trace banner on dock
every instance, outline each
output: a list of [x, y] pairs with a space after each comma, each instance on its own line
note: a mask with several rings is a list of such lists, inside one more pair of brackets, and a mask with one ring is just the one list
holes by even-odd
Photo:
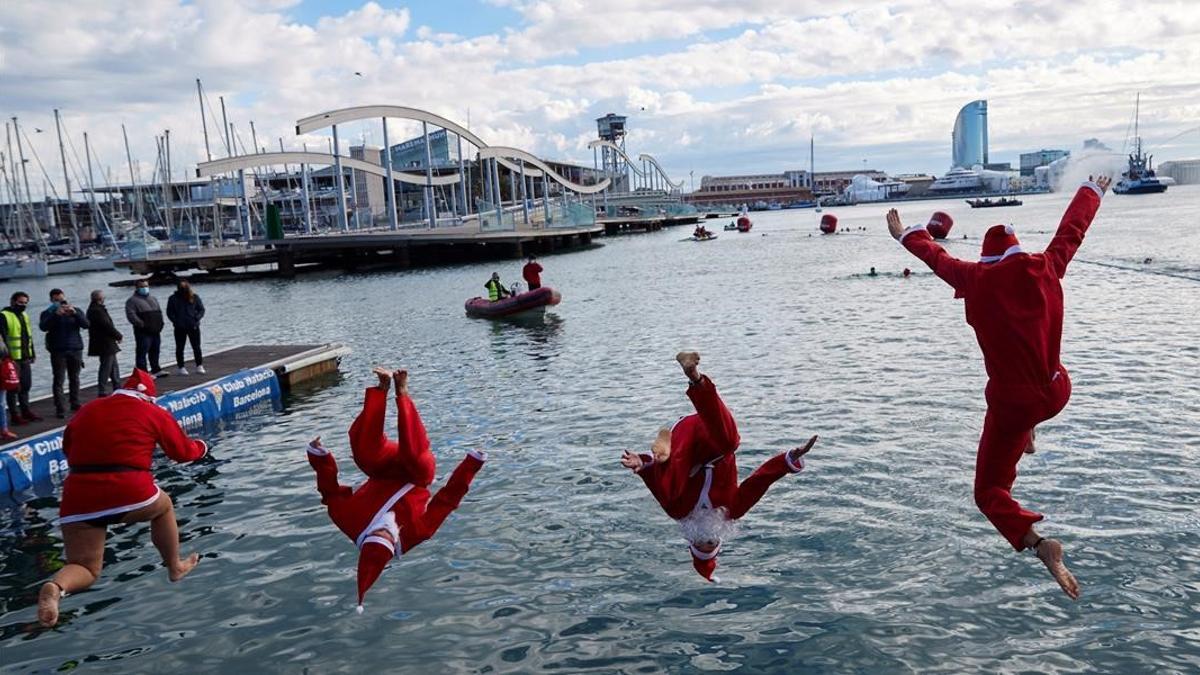
[[[267, 368], [258, 368], [241, 371], [207, 384], [167, 394], [156, 399], [156, 403], [171, 413], [183, 429], [190, 432], [214, 426], [220, 421], [261, 405], [277, 405], [281, 397], [280, 382], [274, 370]], [[61, 482], [67, 472], [67, 463], [62, 450], [63, 427], [21, 441], [19, 445], [0, 451], [0, 495], [21, 492], [36, 484]]]

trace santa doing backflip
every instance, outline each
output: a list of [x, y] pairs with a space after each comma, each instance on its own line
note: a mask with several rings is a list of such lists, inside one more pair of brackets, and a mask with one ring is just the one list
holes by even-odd
[[[378, 384], [366, 390], [363, 409], [350, 428], [349, 435], [353, 459], [368, 479], [355, 490], [339, 484], [337, 462], [317, 437], [307, 447], [307, 457], [316, 474], [318, 488], [331, 520], [359, 549], [357, 573], [359, 613], [363, 612], [363, 597], [389, 562], [432, 537], [449, 514], [456, 509], [467, 492], [472, 480], [486, 460], [486, 453], [472, 450], [457, 466], [446, 483], [431, 499], [428, 487], [435, 478], [436, 464], [425, 429], [407, 388], [408, 373], [404, 370], [390, 371], [375, 367]], [[394, 379], [396, 387], [396, 403], [398, 411], [398, 437], [394, 442], [385, 436], [384, 427], [388, 391]]]
[[1078, 599], [1080, 586], [1065, 565], [1061, 542], [1040, 536], [1032, 526], [1044, 516], [1021, 507], [1011, 494], [1021, 454], [1034, 452], [1034, 426], [1057, 415], [1065, 406], [1071, 394], [1070, 377], [1060, 361], [1064, 298], [1060, 282], [1096, 213], [1111, 180], [1103, 177], [1080, 187], [1066, 211], [1051, 242], [1043, 253], [1025, 253], [1011, 226], [995, 225], [985, 233], [979, 263], [956, 259], [935, 243], [924, 227], [904, 228], [895, 208], [886, 214], [890, 234], [955, 289], [955, 297], [964, 299], [967, 322], [974, 328], [988, 376], [985, 394], [987, 409], [977, 454], [974, 495], [977, 506], [1016, 550], [1033, 549], [1069, 598]]
[[623, 465], [638, 474], [667, 514], [678, 522], [691, 553], [694, 569], [708, 581], [718, 581], [714, 574], [723, 542], [733, 531], [735, 523], [755, 505], [773, 483], [788, 474], [800, 472], [804, 466], [803, 457], [818, 440], [815, 435], [803, 446], [772, 457], [739, 485], [735, 454], [740, 440], [735, 420], [720, 398], [712, 381], [698, 370], [700, 355], [695, 352], [681, 352], [676, 358], [690, 382], [687, 393], [697, 412], [681, 418], [672, 425], [660, 429], [649, 454], [635, 454], [626, 450], [621, 459]]

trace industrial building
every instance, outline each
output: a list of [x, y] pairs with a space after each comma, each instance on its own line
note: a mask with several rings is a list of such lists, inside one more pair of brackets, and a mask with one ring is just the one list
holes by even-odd
[[1028, 177], [1034, 176], [1036, 167], [1046, 166], [1059, 159], [1069, 156], [1070, 152], [1066, 150], [1051, 150], [1043, 149], [1035, 152], [1025, 153], [1020, 154], [1020, 175]]
[[1166, 176], [1172, 178], [1178, 184], [1200, 184], [1200, 159], [1192, 159], [1190, 160], [1184, 160], [1168, 161], [1160, 163], [1157, 171], [1160, 176]]

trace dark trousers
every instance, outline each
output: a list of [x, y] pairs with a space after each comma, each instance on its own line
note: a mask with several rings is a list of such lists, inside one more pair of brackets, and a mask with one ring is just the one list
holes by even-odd
[[178, 368], [182, 368], [184, 364], [184, 351], [185, 343], [190, 340], [194, 359], [195, 365], [199, 366], [203, 364], [203, 358], [201, 348], [201, 338], [200, 329], [198, 326], [191, 329], [183, 329], [176, 326], [174, 330], [176, 363]]
[[157, 373], [160, 369], [159, 358], [161, 343], [161, 333], [147, 333], [135, 328], [134, 333], [136, 344], [136, 367], [151, 373]]
[[[98, 371], [97, 392], [97, 396], [106, 396], [121, 387], [119, 366], [117, 359], [117, 352], [99, 356], [100, 362]], [[108, 388], [111, 383], [111, 389]]]
[[81, 404], [79, 398], [80, 383], [79, 377], [83, 362], [83, 355], [81, 350], [50, 352], [53, 375], [52, 388], [56, 412], [60, 414], [65, 413], [67, 401], [64, 399], [63, 386], [65, 378], [68, 382], [68, 395], [71, 408], [76, 410]]
[[32, 384], [32, 372], [31, 363], [26, 360], [15, 360], [14, 362], [19, 372], [21, 386], [18, 390], [6, 392], [9, 415], [14, 415], [19, 412], [26, 415], [30, 414], [29, 394]]

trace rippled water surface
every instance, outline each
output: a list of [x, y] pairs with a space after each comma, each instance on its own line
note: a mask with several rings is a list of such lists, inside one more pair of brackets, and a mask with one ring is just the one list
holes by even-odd
[[[212, 435], [214, 462], [185, 466], [159, 462], [155, 475], [175, 500], [186, 544], [205, 555], [199, 569], [179, 585], [168, 584], [143, 525], [113, 528], [101, 583], [63, 603], [65, 622], [53, 632], [33, 628], [36, 588], [61, 562], [53, 496], [0, 512], [0, 667], [8, 671], [223, 672], [628, 672], [738, 670], [743, 672], [1020, 671], [1197, 672], [1200, 664], [1200, 283], [1158, 273], [1200, 277], [1200, 187], [1176, 187], [1164, 195], [1108, 198], [1065, 282], [1067, 302], [1063, 357], [1075, 385], [1070, 406], [1039, 431], [1040, 452], [1022, 463], [1016, 496], [1049, 516], [1043, 531], [1062, 538], [1084, 589], [1080, 602], [1067, 601], [1030, 554], [1016, 555], [975, 509], [971, 495], [974, 452], [983, 414], [984, 372], [973, 337], [950, 290], [886, 237], [880, 206], [837, 209], [843, 227], [868, 230], [821, 238], [812, 210], [760, 213], [753, 234], [723, 233], [714, 243], [683, 243], [684, 229], [604, 240], [600, 249], [544, 257], [545, 280], [565, 298], [542, 322], [496, 323], [465, 318], [461, 307], [494, 269], [518, 279], [518, 262], [204, 286], [207, 344], [347, 342], [354, 350], [337, 377], [292, 393], [281, 412], [242, 420]], [[375, 363], [407, 367], [444, 476], [468, 449], [485, 448], [493, 457], [438, 535], [388, 570], [369, 596], [365, 615], [354, 614], [354, 547], [327, 521], [303, 453], [305, 440], [322, 433], [353, 481], [345, 435]], [[725, 549], [719, 585], [702, 584], [675, 529], [637, 479], [617, 465], [620, 449], [646, 447], [658, 426], [690, 410], [673, 354], [694, 347], [741, 424], [741, 475], [773, 454], [819, 432], [807, 471], [776, 483]], [[1024, 207], [972, 211], [959, 202], [908, 203], [900, 211], [912, 223], [948, 206], [971, 241], [950, 250], [971, 258], [987, 224], [1013, 221], [1028, 249], [1045, 245], [1070, 195], [1028, 196]], [[65, 282], [77, 301], [112, 274]], [[38, 304], [50, 284], [29, 285]]]

